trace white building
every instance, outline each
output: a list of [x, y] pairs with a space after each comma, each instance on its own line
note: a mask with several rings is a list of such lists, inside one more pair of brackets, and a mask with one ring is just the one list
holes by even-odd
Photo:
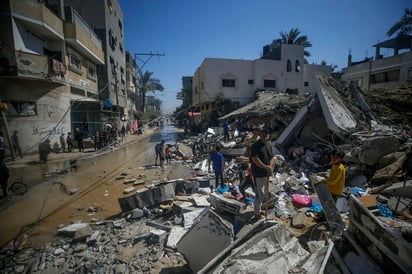
[[213, 103], [216, 97], [220, 95], [234, 102], [238, 102], [240, 107], [253, 101], [255, 92], [259, 90], [271, 90], [283, 92], [290, 92], [300, 94], [311, 93], [315, 92], [314, 88], [315, 74], [320, 72], [329, 75], [333, 72], [330, 66], [304, 64], [304, 46], [292, 45], [279, 43], [274, 45], [268, 53], [268, 48], [266, 54], [268, 59], [245, 60], [210, 58], [205, 58], [201, 65], [196, 71], [193, 78], [192, 91], [192, 101], [194, 106], [198, 106], [202, 113], [201, 120], [207, 120], [214, 107]]
[[[348, 66], [342, 70], [342, 80], [353, 84], [364, 90], [369, 90], [377, 88], [394, 88], [408, 83], [412, 81], [412, 36], [407, 35], [402, 37], [393, 38], [374, 45], [376, 51], [375, 54], [375, 58], [366, 58], [360, 61], [354, 62], [350, 53], [348, 57]], [[381, 49], [386, 49], [387, 56], [381, 55]], [[389, 51], [393, 54], [388, 54]]]

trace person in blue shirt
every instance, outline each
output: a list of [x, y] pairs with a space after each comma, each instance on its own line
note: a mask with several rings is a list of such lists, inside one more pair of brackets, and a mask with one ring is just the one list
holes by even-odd
[[216, 145], [215, 151], [213, 151], [210, 157], [210, 159], [208, 163], [208, 169], [210, 172], [210, 165], [212, 161], [213, 163], [213, 169], [215, 173], [215, 186], [218, 187], [220, 181], [221, 188], [222, 187], [226, 186], [225, 185], [223, 178], [224, 161], [224, 157], [222, 153], [220, 151], [220, 147]]

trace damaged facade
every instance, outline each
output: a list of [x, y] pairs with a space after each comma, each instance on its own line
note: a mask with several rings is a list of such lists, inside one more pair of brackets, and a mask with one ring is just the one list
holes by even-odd
[[[15, 130], [19, 131], [20, 143], [23, 154], [37, 152], [37, 145], [49, 137], [52, 145], [59, 142], [59, 137], [62, 133], [73, 132], [76, 127], [82, 128], [83, 120], [88, 121], [90, 133], [101, 129], [102, 123], [113, 122], [118, 123], [119, 112], [126, 110], [125, 69], [125, 60], [122, 10], [116, 1], [107, 1], [111, 6], [106, 6], [106, 1], [99, 1], [102, 14], [96, 14], [95, 2], [88, 7], [86, 1], [46, 1], [27, 0], [23, 1], [2, 1], [0, 8], [2, 12], [0, 19], [4, 30], [0, 35], [1, 44], [0, 85], [2, 92], [0, 100], [8, 105], [5, 111], [8, 125], [1, 128], [7, 137]], [[107, 29], [106, 24], [120, 27]], [[78, 9], [78, 4], [82, 4], [82, 9]]]
[[226, 98], [243, 106], [253, 101], [256, 91], [263, 90], [279, 91], [302, 95], [306, 93], [314, 93], [316, 89], [315, 83], [316, 83], [315, 77], [316, 73], [323, 73], [331, 76], [332, 70], [331, 66], [304, 64], [304, 46], [279, 43], [275, 43], [270, 51], [273, 55], [268, 54], [259, 59], [253, 60], [220, 59], [218, 58], [206, 58], [195, 72], [192, 81], [192, 103], [194, 107], [198, 107], [201, 112], [201, 118], [195, 122], [208, 120], [213, 110], [218, 107], [212, 104], [216, 97], [221, 94]]

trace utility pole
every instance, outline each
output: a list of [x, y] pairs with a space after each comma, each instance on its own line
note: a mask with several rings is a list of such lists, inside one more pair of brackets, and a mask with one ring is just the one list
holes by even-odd
[[[137, 59], [142, 62], [142, 66], [140, 68], [137, 64], [137, 61], [136, 64], [137, 67], [136, 74], [139, 75], [142, 73], [142, 69], [150, 60], [153, 56], [165, 56], [165, 54], [164, 52], [160, 53], [159, 52], [155, 53], [151, 52], [149, 53], [135, 53], [134, 55], [135, 59]], [[142, 101], [141, 103], [142, 98], [140, 96], [139, 103], [139, 110], [141, 107]], [[138, 56], [149, 56], [144, 59], [143, 59]], [[143, 111], [144, 113], [144, 110]]]
[[[134, 53], [135, 59], [137, 59], [143, 63], [141, 67], [137, 70], [137, 73], [140, 73], [142, 69], [150, 60], [153, 56], [165, 56], [165, 53], [158, 53], [160, 52], [155, 53], [150, 52], [150, 53]], [[138, 56], [149, 56], [145, 59], [143, 59]]]

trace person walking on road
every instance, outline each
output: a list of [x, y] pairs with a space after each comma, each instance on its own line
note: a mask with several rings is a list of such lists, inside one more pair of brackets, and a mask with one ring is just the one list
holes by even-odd
[[60, 138], [61, 149], [62, 147], [62, 152], [65, 152], [66, 149], [65, 148], [66, 141], [65, 140], [64, 133], [61, 133], [59, 140]]
[[83, 131], [82, 133], [79, 128], [76, 128], [75, 135], [75, 139], [77, 142], [78, 147], [79, 151], [80, 152], [84, 151], [83, 141], [84, 137]]
[[72, 152], [73, 143], [72, 142], [72, 137], [70, 132], [68, 132], [66, 140], [67, 146], [67, 152]]
[[0, 181], [3, 192], [3, 194], [2, 198], [4, 198], [8, 196], [8, 184], [9, 174], [9, 170], [7, 166], [4, 162], [1, 162], [0, 165]]
[[256, 187], [256, 197], [254, 201], [254, 219], [257, 220], [264, 218], [260, 212], [262, 204], [266, 197], [264, 193], [268, 194], [268, 183], [269, 177], [272, 173], [275, 165], [275, 159], [269, 141], [269, 133], [270, 133], [268, 129], [262, 129], [260, 132], [260, 136], [259, 140], [254, 143], [251, 147], [251, 157], [252, 171], [253, 177]]
[[171, 163], [171, 146], [173, 145], [169, 144], [166, 147], [165, 151], [166, 163], [168, 165], [172, 164]]
[[40, 163], [47, 163], [48, 159], [48, 154], [53, 150], [50, 144], [50, 140], [48, 139], [45, 140], [45, 141], [39, 144], [39, 159]]
[[11, 138], [12, 145], [15, 153], [17, 156], [17, 152], [20, 158], [23, 158], [22, 151], [20, 145], [18, 134], [18, 131], [16, 130], [15, 129]]
[[215, 187], [218, 187], [220, 180], [220, 184], [222, 188], [225, 187], [224, 178], [223, 179], [224, 161], [224, 157], [222, 153], [219, 151], [221, 151], [220, 146], [216, 146], [215, 150], [212, 153], [209, 160], [208, 165], [208, 171], [210, 171], [210, 167], [211, 161], [213, 164], [213, 169], [215, 173]]
[[164, 155], [164, 146], [165, 142], [163, 139], [161, 142], [155, 145], [155, 165], [157, 165], [157, 161], [159, 158], [159, 163], [161, 168], [163, 168], [163, 163], [165, 158]]
[[7, 146], [4, 139], [4, 135], [3, 132], [0, 132], [0, 163], [2, 163], [3, 162], [5, 158], [6, 150]]

